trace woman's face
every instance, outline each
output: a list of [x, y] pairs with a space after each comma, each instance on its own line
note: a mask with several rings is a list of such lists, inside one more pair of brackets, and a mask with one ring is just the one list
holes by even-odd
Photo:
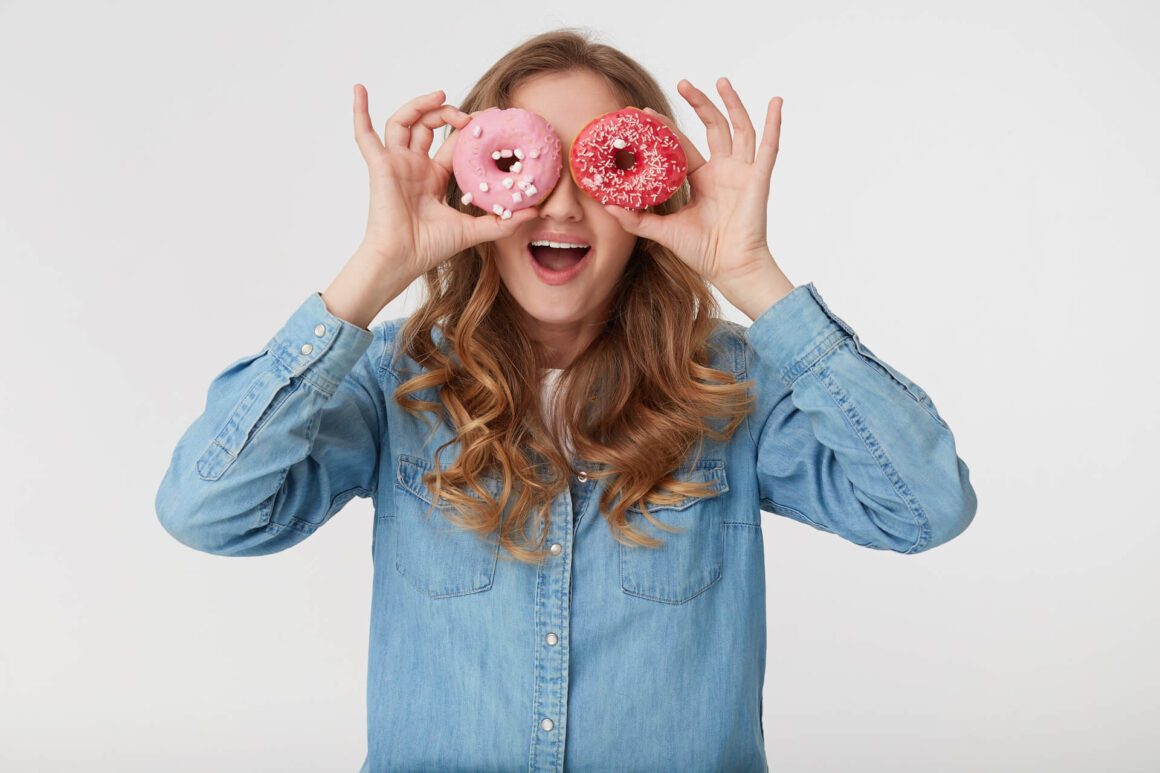
[[[511, 106], [535, 112], [551, 123], [560, 140], [563, 162], [560, 179], [547, 198], [538, 205], [539, 217], [528, 221], [510, 236], [495, 241], [496, 264], [505, 286], [524, 312], [529, 335], [550, 339], [572, 334], [588, 339], [600, 330], [606, 318], [613, 288], [624, 271], [637, 237], [623, 230], [601, 204], [576, 187], [567, 164], [572, 140], [585, 124], [603, 114], [624, 107], [598, 75], [582, 70], [539, 75], [521, 85], [512, 95]], [[553, 276], [540, 270], [530, 243], [541, 240], [591, 245], [581, 262], [578, 274], [567, 271]]]

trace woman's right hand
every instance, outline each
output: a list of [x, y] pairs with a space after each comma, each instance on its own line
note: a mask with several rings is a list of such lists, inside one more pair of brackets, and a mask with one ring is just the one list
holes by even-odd
[[[401, 261], [408, 265], [410, 275], [417, 278], [459, 252], [473, 245], [509, 235], [524, 222], [537, 216], [534, 208], [515, 211], [507, 221], [492, 212], [476, 216], [461, 212], [445, 202], [447, 187], [452, 171], [452, 153], [457, 134], [473, 117], [454, 106], [443, 104], [444, 92], [440, 90], [411, 100], [400, 108], [387, 122], [384, 131], [385, 143], [377, 135], [369, 117], [367, 91], [361, 84], [356, 84], [354, 108], [355, 139], [367, 164], [370, 178], [370, 198], [367, 228], [360, 251], [390, 262]], [[429, 155], [435, 129], [449, 123], [454, 129], [433, 158]]]

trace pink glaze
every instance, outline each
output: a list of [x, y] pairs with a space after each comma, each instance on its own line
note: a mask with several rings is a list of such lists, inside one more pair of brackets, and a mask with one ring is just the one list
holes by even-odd
[[[558, 182], [562, 168], [561, 146], [555, 130], [545, 119], [535, 113], [517, 108], [504, 109], [493, 108], [475, 116], [457, 135], [452, 160], [454, 176], [462, 194], [472, 194], [470, 203], [486, 211], [497, 214], [496, 205], [508, 212], [534, 206], [544, 199]], [[505, 171], [497, 164], [519, 160], [519, 172]], [[508, 150], [512, 155], [506, 158], [494, 159], [493, 152]], [[486, 183], [488, 191], [481, 190], [480, 182]], [[518, 159], [517, 148], [524, 158]], [[505, 187], [505, 179], [512, 181]], [[520, 196], [518, 202], [512, 194]], [[474, 135], [478, 127], [479, 137]]]
[[[661, 203], [671, 197], [687, 177], [687, 158], [676, 134], [660, 121], [635, 107], [627, 107], [598, 117], [583, 127], [572, 143], [569, 161], [571, 173], [578, 187], [599, 202], [637, 210]], [[616, 153], [622, 149], [634, 155], [635, 161], [630, 169], [619, 169], [615, 161]]]

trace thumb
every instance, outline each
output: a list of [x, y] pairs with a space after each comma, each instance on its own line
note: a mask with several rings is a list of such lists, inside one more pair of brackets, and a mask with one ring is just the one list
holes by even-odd
[[660, 234], [663, 218], [659, 215], [636, 210], [631, 210], [615, 205], [604, 205], [604, 209], [613, 216], [624, 230], [631, 234], [655, 241], [661, 241], [657, 238]]
[[500, 215], [488, 214], [477, 216], [465, 215], [469, 220], [467, 231], [472, 244], [476, 244], [487, 241], [491, 241], [508, 236], [529, 220], [535, 219], [538, 215], [538, 211], [533, 207], [530, 207], [512, 212], [511, 218], [503, 219]]

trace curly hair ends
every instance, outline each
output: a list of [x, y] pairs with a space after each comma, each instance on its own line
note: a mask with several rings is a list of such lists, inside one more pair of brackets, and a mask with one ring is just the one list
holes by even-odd
[[[577, 456], [596, 464], [592, 477], [609, 480], [599, 504], [615, 540], [624, 544], [656, 547], [663, 544], [627, 522], [627, 509], [636, 506], [650, 522], [668, 532], [680, 531], [655, 520], [647, 505], [674, 504], [688, 496], [708, 496], [708, 485], [678, 480], [673, 475], [695, 446], [699, 459], [703, 436], [726, 442], [753, 407], [749, 381], [736, 382], [732, 374], [710, 367], [710, 337], [719, 322], [719, 308], [708, 283], [668, 249], [641, 237], [614, 292], [613, 312], [600, 335], [560, 374], [556, 426], [549, 429], [543, 417], [541, 376], [550, 363], [545, 349], [522, 329], [516, 303], [503, 285], [488, 242], [467, 249], [425, 274], [426, 300], [401, 328], [399, 348], [426, 371], [402, 383], [393, 395], [396, 402], [416, 418], [427, 412], [452, 421], [457, 437], [436, 449], [434, 469], [423, 479], [435, 496], [450, 505], [446, 520], [485, 539], [498, 531], [498, 542], [514, 560], [535, 564], [543, 561], [552, 499], [567, 488], [574, 470], [558, 438], [570, 437]], [[518, 85], [539, 74], [585, 68], [603, 77], [624, 104], [672, 115], [671, 106], [653, 77], [636, 62], [611, 46], [590, 42], [583, 32], [567, 28], [539, 34], [511, 50], [486, 72], [459, 106], [467, 113], [493, 106], [506, 107]], [[687, 181], [671, 198], [647, 211], [668, 215], [688, 203], [690, 194]], [[444, 471], [439, 464], [439, 453], [457, 441], [462, 452]], [[447, 203], [465, 212], [454, 175], [448, 183]], [[437, 386], [441, 404], [409, 397], [412, 393]], [[497, 499], [480, 480], [486, 474], [503, 482]], [[437, 347], [432, 331], [437, 326], [443, 339]], [[714, 429], [710, 419], [723, 419], [723, 429]], [[527, 536], [533, 521], [539, 537]]]

